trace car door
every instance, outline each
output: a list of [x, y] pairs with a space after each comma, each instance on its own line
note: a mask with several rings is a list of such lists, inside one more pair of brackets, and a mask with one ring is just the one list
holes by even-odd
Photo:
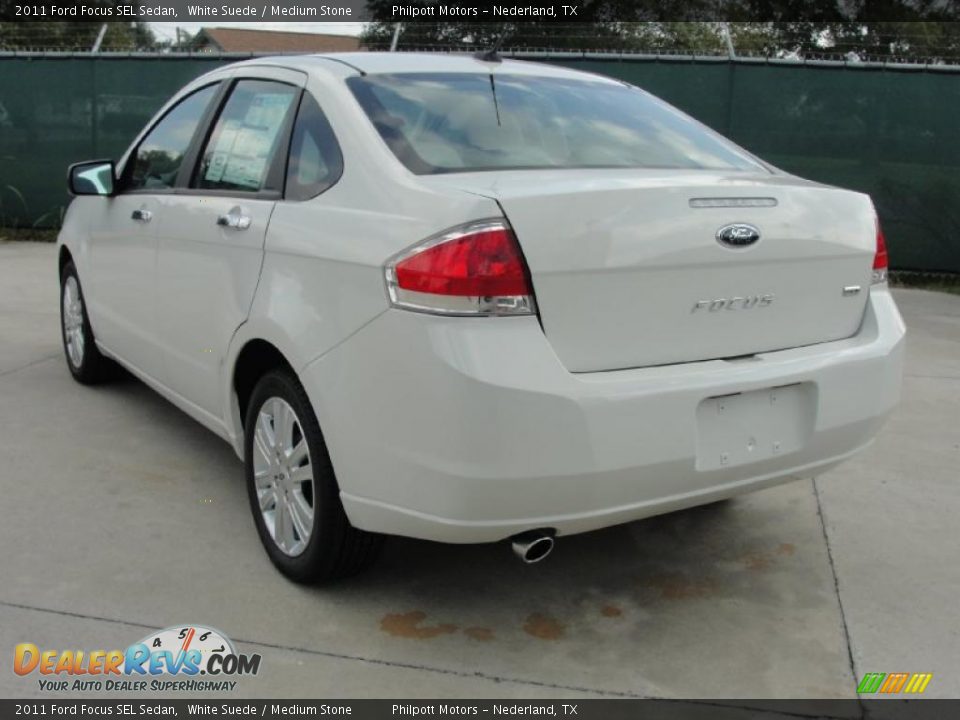
[[171, 107], [152, 127], [129, 154], [118, 180], [118, 193], [112, 197], [96, 198], [97, 206], [92, 212], [89, 228], [88, 265], [89, 278], [84, 278], [88, 309], [98, 340], [109, 352], [153, 378], [159, 378], [162, 372], [162, 361], [158, 346], [156, 306], [157, 216], [160, 198], [172, 192], [192, 139], [218, 93], [219, 83], [213, 82], [189, 94]]
[[175, 192], [159, 199], [157, 292], [160, 341], [163, 350], [165, 383], [183, 398], [217, 419], [223, 417], [220, 376], [222, 363], [232, 335], [248, 315], [260, 273], [267, 225], [277, 200], [281, 197], [290, 129], [307, 75], [293, 70], [246, 67], [238, 70], [201, 147], [197, 148], [192, 176]]

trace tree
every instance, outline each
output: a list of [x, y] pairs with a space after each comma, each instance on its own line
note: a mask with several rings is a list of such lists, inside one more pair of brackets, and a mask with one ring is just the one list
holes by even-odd
[[[399, 42], [402, 49], [468, 49], [491, 47], [502, 35], [504, 48], [527, 49], [540, 48], [559, 49], [713, 53], [725, 52], [722, 20], [727, 21], [738, 53], [770, 56], [836, 54], [886, 58], [909, 57], [941, 59], [960, 59], [960, 22], [960, 0], [782, 0], [729, 0], [719, 5], [713, 0], [585, 0], [577, 24], [553, 20], [505, 23], [451, 21], [429, 22], [418, 21], [404, 24]], [[373, 0], [368, 4], [374, 20], [365, 31], [363, 39], [371, 48], [388, 48], [395, 28], [391, 13], [393, 0]], [[430, 5], [424, 0], [412, 0], [415, 7]]]

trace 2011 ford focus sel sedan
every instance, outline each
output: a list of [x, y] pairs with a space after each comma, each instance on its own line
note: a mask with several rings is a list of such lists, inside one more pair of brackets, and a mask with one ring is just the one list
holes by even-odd
[[251, 60], [216, 70], [192, 82], [166, 104], [119, 160], [82, 163], [70, 168], [71, 203], [59, 238], [62, 332], [69, 371], [83, 384], [102, 379], [116, 361], [232, 445], [243, 460], [254, 521], [270, 559], [295, 581], [323, 581], [369, 565], [384, 533], [462, 544], [510, 539], [527, 562], [545, 557], [556, 538], [700, 504], [821, 472], [868, 445], [899, 397], [904, 327], [886, 283], [887, 253], [873, 205], [866, 195], [802, 180], [770, 166], [652, 96], [623, 82], [557, 67], [463, 56], [360, 53]]

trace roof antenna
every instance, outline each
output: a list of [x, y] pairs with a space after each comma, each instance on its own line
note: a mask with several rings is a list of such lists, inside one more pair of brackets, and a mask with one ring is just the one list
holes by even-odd
[[487, 62], [502, 62], [502, 58], [499, 56], [498, 52], [508, 32], [507, 28], [504, 28], [503, 32], [499, 35], [494, 44], [490, 49], [476, 53], [475, 56], [479, 60]]

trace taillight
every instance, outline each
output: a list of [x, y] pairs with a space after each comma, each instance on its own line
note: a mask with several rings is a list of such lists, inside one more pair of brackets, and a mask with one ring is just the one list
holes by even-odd
[[487, 220], [456, 227], [429, 238], [390, 260], [385, 267], [388, 292], [393, 305], [402, 308], [447, 315], [529, 315], [535, 312], [534, 298], [523, 256], [512, 230], [502, 220]]
[[876, 250], [873, 262], [873, 267], [872, 282], [875, 284], [887, 281], [888, 260], [888, 256], [885, 238], [878, 219], [876, 222]]

